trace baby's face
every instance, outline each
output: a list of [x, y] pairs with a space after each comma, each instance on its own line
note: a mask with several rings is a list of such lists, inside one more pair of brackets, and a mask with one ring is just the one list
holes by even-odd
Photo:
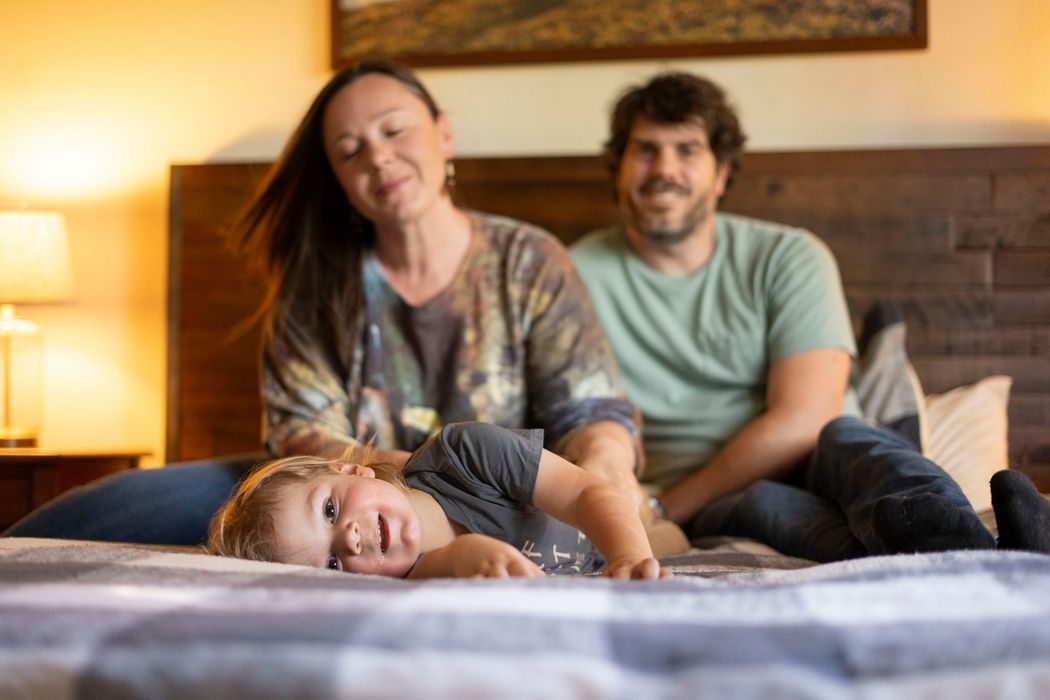
[[273, 514], [281, 562], [341, 570], [347, 572], [402, 577], [409, 571], [421, 552], [421, 527], [419, 518], [405, 493], [397, 487], [376, 478], [370, 468], [347, 464], [340, 466], [342, 470], [282, 488], [280, 505]]

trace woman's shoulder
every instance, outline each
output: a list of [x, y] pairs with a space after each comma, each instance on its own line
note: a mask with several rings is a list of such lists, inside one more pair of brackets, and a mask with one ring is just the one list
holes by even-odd
[[468, 213], [478, 221], [477, 230], [488, 245], [504, 250], [509, 250], [522, 247], [556, 251], [564, 255], [565, 248], [561, 241], [549, 231], [535, 224], [505, 216], [483, 212], [472, 211]]

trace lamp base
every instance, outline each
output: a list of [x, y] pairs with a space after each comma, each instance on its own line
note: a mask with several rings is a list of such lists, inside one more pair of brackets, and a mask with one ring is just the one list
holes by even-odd
[[36, 447], [41, 424], [42, 350], [41, 336], [35, 323], [15, 317], [13, 304], [0, 304], [0, 447]]
[[36, 437], [21, 437], [17, 438], [13, 437], [0, 437], [0, 448], [30, 448], [37, 447], [38, 441]]
[[23, 447], [36, 447], [38, 444], [38, 435], [39, 431], [23, 427], [7, 426], [0, 425], [0, 448]]
[[38, 443], [39, 430], [34, 428], [6, 425], [0, 425], [0, 448], [28, 448], [37, 447]]

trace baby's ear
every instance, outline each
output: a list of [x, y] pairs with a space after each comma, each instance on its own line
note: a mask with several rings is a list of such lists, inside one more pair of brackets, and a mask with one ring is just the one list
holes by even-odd
[[354, 463], [339, 463], [336, 470], [340, 473], [350, 475], [354, 475], [366, 478], [375, 478], [375, 473], [372, 468], [362, 465]]

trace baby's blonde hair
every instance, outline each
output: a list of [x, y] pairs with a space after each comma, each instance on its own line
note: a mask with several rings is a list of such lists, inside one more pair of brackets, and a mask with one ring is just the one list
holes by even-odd
[[312, 456], [293, 456], [266, 462], [253, 469], [238, 485], [232, 497], [215, 513], [210, 522], [207, 540], [207, 549], [210, 553], [222, 556], [261, 561], [280, 561], [281, 557], [276, 536], [273, 512], [280, 503], [282, 491], [290, 485], [301, 483], [338, 471], [339, 465], [354, 462], [371, 468], [378, 478], [407, 491], [408, 487], [399, 467], [389, 463], [376, 461], [376, 451], [369, 445], [364, 448], [357, 460], [350, 460], [352, 447], [340, 458], [328, 459]]

